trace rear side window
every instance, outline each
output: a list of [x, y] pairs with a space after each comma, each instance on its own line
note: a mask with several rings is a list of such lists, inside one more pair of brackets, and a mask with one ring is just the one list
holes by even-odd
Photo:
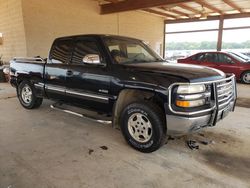
[[98, 47], [97, 41], [94, 41], [96, 40], [89, 38], [85, 38], [87, 39], [80, 39], [75, 42], [74, 50], [73, 50], [71, 62], [74, 64], [84, 64], [83, 61], [83, 59], [86, 55], [91, 54], [99, 55], [100, 57], [100, 51]]
[[217, 55], [214, 53], [206, 53], [204, 57], [204, 60], [202, 61], [211, 62], [217, 62]]
[[198, 54], [194, 56], [193, 55], [192, 60], [197, 61], [202, 61], [204, 59], [204, 55], [206, 54]]
[[72, 40], [70, 39], [66, 39], [64, 40], [60, 40], [56, 41], [53, 45], [52, 50], [50, 54], [50, 58], [53, 64], [54, 63], [63, 64], [68, 63], [69, 58], [70, 59], [72, 47]]
[[232, 58], [231, 58], [228, 56], [224, 54], [218, 54], [218, 63], [222, 63], [223, 64], [224, 63], [229, 64], [233, 62]]

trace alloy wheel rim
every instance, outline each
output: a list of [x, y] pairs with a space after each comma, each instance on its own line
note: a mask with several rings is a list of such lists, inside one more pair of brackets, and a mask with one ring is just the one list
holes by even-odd
[[21, 94], [22, 99], [25, 104], [30, 104], [32, 100], [32, 91], [30, 87], [26, 84], [22, 89]]
[[250, 83], [250, 73], [246, 73], [245, 75], [244, 73], [243, 79], [245, 83]]
[[133, 138], [135, 140], [138, 142], [142, 143], [146, 143], [147, 142], [151, 139], [152, 135], [152, 125], [148, 118], [143, 114], [141, 113], [134, 113], [129, 117], [128, 124], [128, 130], [130, 134]]

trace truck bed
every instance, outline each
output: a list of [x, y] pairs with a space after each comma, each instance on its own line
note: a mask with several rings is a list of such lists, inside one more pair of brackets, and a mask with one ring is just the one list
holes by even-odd
[[41, 58], [14, 58], [10, 63], [10, 68], [11, 84], [12, 86], [17, 87], [18, 79], [21, 78], [26, 78], [30, 80], [31, 82], [35, 84], [40, 82], [43, 83], [44, 79], [44, 75], [45, 61]]

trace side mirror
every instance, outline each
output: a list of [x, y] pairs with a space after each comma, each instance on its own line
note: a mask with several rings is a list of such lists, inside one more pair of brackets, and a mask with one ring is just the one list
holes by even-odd
[[84, 62], [82, 63], [91, 64], [100, 64], [101, 63], [100, 58], [101, 57], [97, 54], [88, 54], [84, 56], [82, 61]]

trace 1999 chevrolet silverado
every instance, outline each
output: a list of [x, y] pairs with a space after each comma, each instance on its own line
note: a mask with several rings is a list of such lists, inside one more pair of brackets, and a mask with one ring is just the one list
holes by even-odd
[[[106, 114], [112, 121], [113, 127], [120, 128], [126, 141], [134, 148], [142, 152], [153, 152], [165, 143], [166, 137], [190, 134], [206, 127], [215, 126], [217, 122], [227, 116], [229, 112], [234, 110], [236, 98], [236, 83], [234, 75], [227, 75], [216, 69], [200, 66], [181, 64], [171, 64], [166, 62], [152, 50], [141, 40], [118, 36], [108, 35], [83, 35], [58, 38], [54, 41], [47, 59], [35, 58], [16, 58], [11, 61], [10, 70], [10, 82], [17, 90], [17, 95], [22, 106], [28, 109], [38, 108], [42, 103], [44, 97], [73, 107], [87, 109], [100, 114]], [[100, 122], [105, 121], [94, 117], [90, 117]], [[77, 112], [66, 110], [65, 111], [77, 114]]]

